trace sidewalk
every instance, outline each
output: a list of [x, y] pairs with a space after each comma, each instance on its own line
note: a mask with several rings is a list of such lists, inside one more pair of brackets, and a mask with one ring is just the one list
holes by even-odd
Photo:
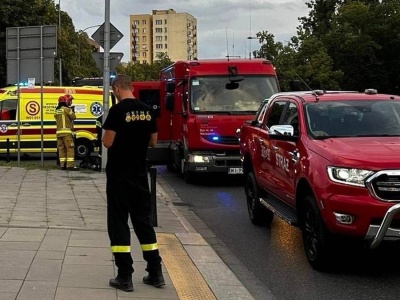
[[180, 201], [178, 197], [166, 193], [157, 181], [157, 207], [158, 225], [156, 229], [160, 251], [163, 258], [163, 269], [166, 285], [162, 288], [156, 288], [142, 284], [142, 277], [146, 275], [144, 262], [136, 236], [132, 231], [132, 250], [135, 271], [133, 279], [134, 293], [128, 293], [116, 290], [108, 286], [109, 279], [115, 276], [116, 271], [112, 259], [106, 227], [106, 218], [105, 173], [33, 170], [15, 167], [0, 167], [0, 299], [36, 300], [93, 299], [99, 300], [134, 299], [227, 299], [254, 299], [247, 290], [207, 243], [194, 229], [173, 204]]

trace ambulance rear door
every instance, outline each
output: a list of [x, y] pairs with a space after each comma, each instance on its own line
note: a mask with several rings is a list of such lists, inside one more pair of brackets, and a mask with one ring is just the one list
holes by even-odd
[[17, 110], [17, 98], [13, 99], [6, 99], [0, 102], [0, 153], [7, 153], [7, 148], [9, 148], [10, 153], [15, 153], [18, 146], [17, 142], [18, 140], [17, 133], [18, 135]]

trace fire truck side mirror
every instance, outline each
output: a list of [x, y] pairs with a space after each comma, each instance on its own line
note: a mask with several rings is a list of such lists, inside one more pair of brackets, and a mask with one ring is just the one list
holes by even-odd
[[174, 93], [175, 89], [175, 83], [173, 82], [167, 82], [165, 86], [165, 89], [166, 93]]
[[174, 99], [173, 94], [169, 93], [168, 92], [165, 96], [165, 106], [166, 110], [171, 111], [175, 110], [174, 109], [174, 101], [173, 101]]

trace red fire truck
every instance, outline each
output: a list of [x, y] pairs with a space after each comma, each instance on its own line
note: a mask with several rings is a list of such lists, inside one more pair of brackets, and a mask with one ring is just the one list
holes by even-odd
[[178, 170], [187, 182], [191, 182], [195, 174], [206, 173], [242, 174], [238, 139], [235, 132], [245, 121], [253, 118], [262, 101], [279, 91], [278, 82], [274, 68], [271, 62], [263, 59], [249, 59], [221, 60], [206, 60], [178, 61], [164, 69], [160, 73], [160, 81], [152, 82], [134, 82], [135, 96], [153, 106], [156, 110], [158, 118], [159, 142], [157, 148], [149, 150], [149, 162], [156, 164], [166, 164], [168, 168]]

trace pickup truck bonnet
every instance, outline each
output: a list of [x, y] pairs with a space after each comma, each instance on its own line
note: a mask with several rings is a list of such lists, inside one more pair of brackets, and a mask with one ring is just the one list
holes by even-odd
[[400, 149], [400, 137], [358, 137], [356, 138], [333, 138], [322, 140], [313, 140], [309, 142], [309, 148], [315, 153], [324, 157], [333, 165], [351, 165], [359, 167], [374, 167], [387, 169], [400, 168], [400, 161], [399, 157]]

